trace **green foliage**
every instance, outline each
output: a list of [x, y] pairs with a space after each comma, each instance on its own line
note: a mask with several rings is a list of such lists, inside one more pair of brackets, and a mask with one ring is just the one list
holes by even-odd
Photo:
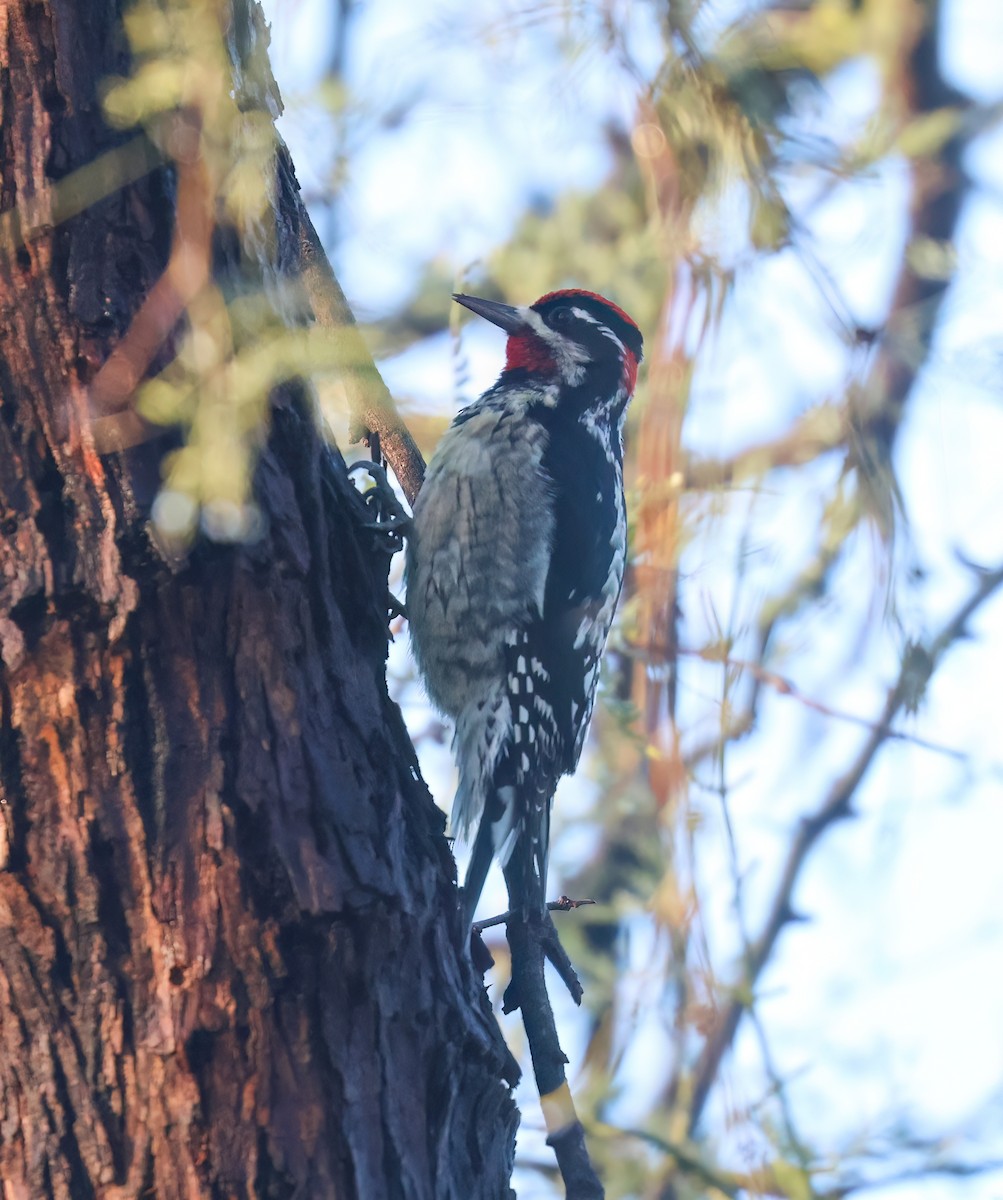
[[244, 230], [265, 217], [274, 198], [274, 177], [276, 93], [268, 65], [263, 36], [256, 39], [257, 52], [245, 63], [234, 61], [227, 35], [229, 4], [216, 0], [174, 0], [169, 4], [140, 0], [123, 15], [124, 29], [133, 55], [134, 71], [128, 79], [108, 81], [104, 96], [104, 113], [111, 124], [124, 128], [142, 124], [155, 140], [166, 131], [175, 131], [175, 114], [187, 113], [198, 143], [181, 146], [167, 133], [165, 150], [197, 155], [209, 173], [208, 187], [224, 219]]
[[[152, 423], [180, 426], [186, 431], [185, 445], [166, 460], [164, 490], [153, 512], [163, 538], [185, 543], [200, 523], [211, 535], [229, 541], [254, 536], [259, 516], [251, 498], [253, 464], [267, 428], [269, 400], [274, 387], [299, 376], [318, 358], [328, 364], [338, 353], [324, 336], [311, 338], [288, 327], [301, 321], [305, 303], [295, 290], [271, 277], [277, 141], [273, 120], [280, 108], [267, 57], [267, 37], [256, 7], [251, 38], [238, 49], [232, 42], [229, 4], [219, 0], [139, 0], [124, 15], [124, 27], [134, 61], [130, 77], [106, 82], [104, 108], [108, 122], [123, 128], [140, 125], [176, 169], [178, 205], [171, 257], [161, 287], [150, 298], [160, 324], [180, 322], [176, 354], [166, 371], [141, 386], [135, 401], [141, 414]], [[216, 278], [216, 245], [222, 229], [231, 230], [241, 249], [242, 275], [230, 274], [226, 293]]]

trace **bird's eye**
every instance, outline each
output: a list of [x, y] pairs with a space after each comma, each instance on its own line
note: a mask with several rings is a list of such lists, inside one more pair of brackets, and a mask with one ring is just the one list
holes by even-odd
[[549, 322], [552, 327], [566, 326], [573, 320], [573, 316], [571, 308], [567, 306], [560, 306], [553, 311], [550, 315]]

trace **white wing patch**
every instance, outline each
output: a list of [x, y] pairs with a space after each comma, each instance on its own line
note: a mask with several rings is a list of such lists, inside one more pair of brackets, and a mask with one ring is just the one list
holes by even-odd
[[[498, 787], [497, 794], [502, 803], [502, 811], [491, 827], [492, 846], [499, 861], [504, 866], [524, 829], [529, 829], [536, 839], [546, 814], [540, 808], [549, 804], [552, 790], [539, 786], [539, 777], [546, 778], [548, 761], [556, 774], [555, 759], [558, 728], [552, 705], [540, 695], [539, 688], [549, 680], [549, 674], [536, 655], [522, 652], [530, 640], [526, 629], [508, 629], [503, 638], [506, 647], [518, 651], [507, 675], [506, 708], [504, 718], [511, 729], [511, 746], [518, 746], [518, 751], [509, 758], [510, 768], [515, 776], [515, 785]], [[502, 744], [493, 758], [491, 770], [505, 769], [503, 761], [507, 747]], [[492, 776], [485, 776], [481, 790], [490, 784]]]

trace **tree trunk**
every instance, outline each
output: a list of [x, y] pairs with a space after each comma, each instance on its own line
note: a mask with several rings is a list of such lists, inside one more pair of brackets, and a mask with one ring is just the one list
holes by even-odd
[[[175, 168], [162, 166], [64, 221], [55, 182], [127, 140], [105, 126], [96, 94], [102, 78], [128, 68], [113, 0], [15, 2], [0, 12], [0, 524], [0, 1193], [5, 1199], [172, 1197], [505, 1197], [516, 1118], [509, 1087], [513, 1066], [459, 938], [452, 859], [398, 712], [385, 692], [386, 564], [340, 457], [322, 444], [304, 390], [288, 385], [276, 397], [254, 487], [266, 532], [254, 545], [197, 544], [181, 563], [163, 559], [144, 527], [166, 441], [154, 439], [122, 455], [99, 457], [88, 432], [88, 386], [166, 266], [174, 219]], [[294, 271], [299, 235], [295, 179], [280, 170], [271, 261], [252, 262], [217, 238], [216, 265], [251, 274]], [[235, 5], [231, 23], [251, 38], [259, 16]]]

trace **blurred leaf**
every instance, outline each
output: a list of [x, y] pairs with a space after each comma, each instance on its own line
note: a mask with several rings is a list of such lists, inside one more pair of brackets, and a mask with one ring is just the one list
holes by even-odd
[[963, 114], [958, 108], [941, 108], [932, 112], [920, 114], [909, 122], [899, 135], [896, 144], [898, 151], [910, 158], [929, 158], [942, 150], [948, 141], [956, 135], [960, 127]]

